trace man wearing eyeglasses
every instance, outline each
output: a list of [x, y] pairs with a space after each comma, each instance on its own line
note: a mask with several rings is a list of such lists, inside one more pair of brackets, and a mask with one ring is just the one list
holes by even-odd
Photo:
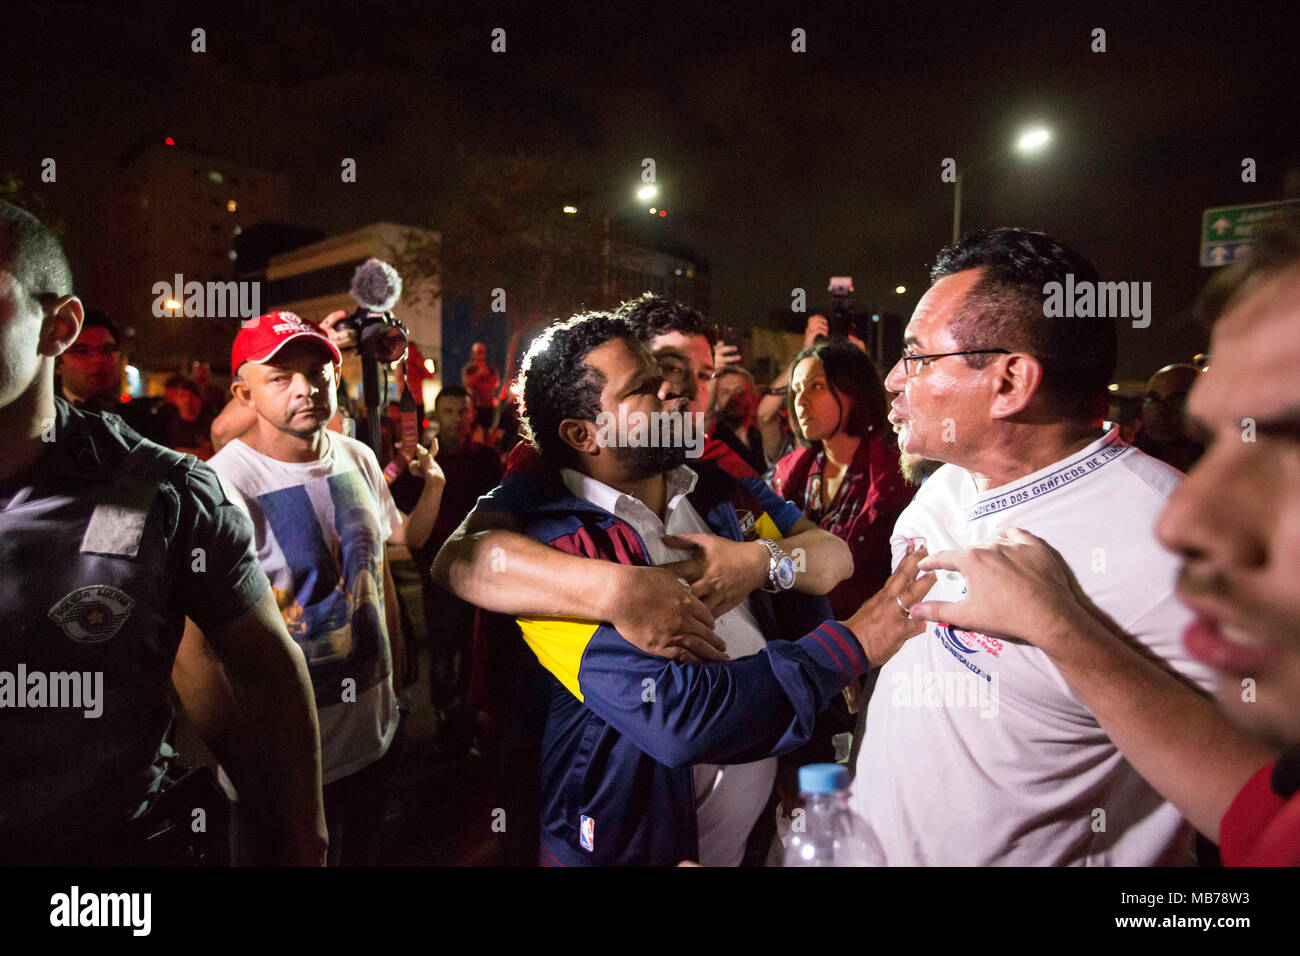
[[115, 413], [121, 416], [131, 428], [152, 441], [165, 445], [167, 441], [162, 424], [155, 413], [158, 402], [148, 400], [122, 401], [122, 378], [125, 362], [119, 328], [103, 312], [91, 311], [86, 313], [81, 331], [75, 343], [58, 358], [56, 369], [59, 377], [61, 397], [75, 407], [86, 411]]
[[1143, 428], [1134, 443], [1139, 449], [1171, 465], [1184, 473], [1189, 472], [1204, 452], [1204, 446], [1188, 434], [1185, 423], [1185, 410], [1189, 392], [1201, 375], [1201, 370], [1194, 365], [1180, 363], [1166, 366], [1152, 375], [1148, 382], [1141, 415]]
[[[894, 541], [923, 537], [931, 553], [994, 538], [999, 528], [1012, 523], [1049, 541], [1069, 563], [1089, 600], [1166, 667], [1209, 688], [1212, 676], [1184, 652], [1180, 637], [1190, 617], [1174, 596], [1178, 562], [1157, 543], [1153, 526], [1182, 475], [1101, 428], [1118, 345], [1112, 319], [1047, 317], [1044, 286], [1051, 282], [1097, 282], [1097, 272], [1087, 260], [1042, 233], [1002, 229], [971, 235], [942, 253], [905, 333], [905, 354], [885, 378], [901, 453], [946, 462], [925, 484], [896, 523]], [[869, 706], [853, 794], [859, 811], [880, 837], [890, 865], [1154, 865], [1187, 863], [1193, 833], [1176, 810], [1139, 777], [1042, 651], [999, 635], [1015, 627], [980, 634], [934, 621], [883, 668]], [[959, 574], [937, 583], [930, 600], [960, 601], [966, 590]]]

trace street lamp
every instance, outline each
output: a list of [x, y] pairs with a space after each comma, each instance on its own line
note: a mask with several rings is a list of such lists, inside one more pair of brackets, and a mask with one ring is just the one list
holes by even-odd
[[[1050, 131], [1042, 127], [1036, 127], [1022, 133], [1016, 144], [1017, 151], [1029, 155], [1038, 153], [1051, 139]], [[952, 244], [956, 245], [960, 237], [962, 169], [958, 166], [955, 181]], [[974, 169], [986, 165], [1001, 157], [1002, 152], [998, 151], [970, 168]]]
[[1017, 143], [1017, 149], [1022, 152], [1029, 153], [1036, 152], [1050, 140], [1050, 132], [1044, 128], [1037, 128], [1023, 133]]

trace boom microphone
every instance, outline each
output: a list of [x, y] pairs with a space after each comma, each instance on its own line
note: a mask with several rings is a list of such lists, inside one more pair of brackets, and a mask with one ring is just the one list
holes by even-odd
[[402, 288], [402, 281], [400, 276], [390, 264], [372, 257], [356, 269], [353, 276], [349, 294], [363, 309], [384, 313], [390, 312], [393, 306], [401, 296]]
[[406, 355], [408, 340], [407, 328], [390, 312], [402, 293], [402, 281], [397, 271], [387, 263], [372, 257], [355, 270], [348, 294], [359, 304], [356, 311], [338, 322], [335, 326], [355, 331], [358, 338], [358, 346], [362, 355], [386, 363], [397, 361]]

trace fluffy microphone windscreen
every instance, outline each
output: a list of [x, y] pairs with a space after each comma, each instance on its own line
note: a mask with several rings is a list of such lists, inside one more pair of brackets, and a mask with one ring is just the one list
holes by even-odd
[[351, 283], [350, 296], [365, 308], [381, 312], [389, 312], [400, 297], [402, 289], [402, 281], [398, 273], [391, 265], [376, 258], [370, 258], [355, 270]]

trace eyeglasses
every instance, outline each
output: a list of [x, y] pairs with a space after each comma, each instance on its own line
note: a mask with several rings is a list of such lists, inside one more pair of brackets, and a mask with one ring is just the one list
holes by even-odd
[[1007, 349], [976, 349], [933, 354], [919, 355], [904, 353], [900, 359], [903, 363], [906, 377], [910, 377], [915, 367], [927, 367], [919, 363], [931, 361], [938, 358], [963, 355], [984, 354], [1013, 354]]
[[1186, 400], [1189, 393], [1185, 392], [1175, 392], [1164, 396], [1154, 393], [1149, 393], [1145, 395], [1143, 400], [1145, 404], [1149, 405], [1160, 404], [1170, 407], [1180, 407]]
[[96, 356], [109, 358], [116, 357], [121, 351], [121, 347], [117, 345], [107, 345], [96, 347], [73, 345], [66, 350], [64, 354], [77, 359], [86, 359]]

